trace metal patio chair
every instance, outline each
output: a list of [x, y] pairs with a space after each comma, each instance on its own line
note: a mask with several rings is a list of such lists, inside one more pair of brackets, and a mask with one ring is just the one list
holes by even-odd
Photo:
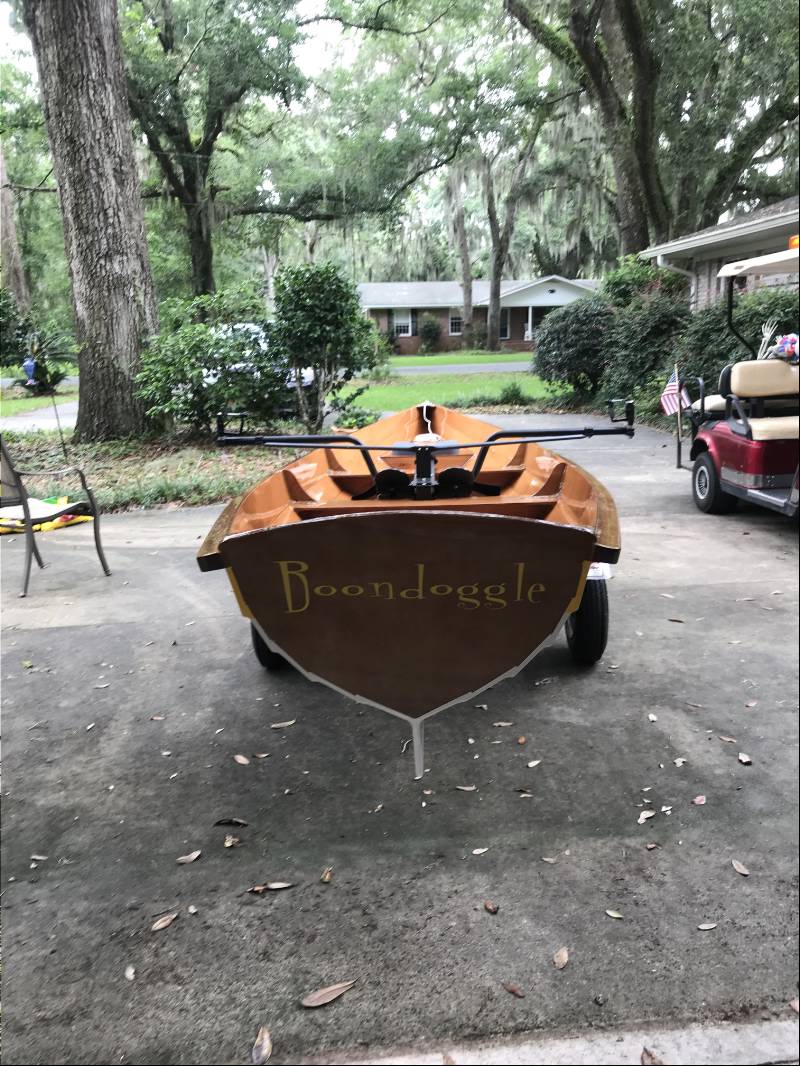
[[[0, 478], [2, 490], [0, 496], [0, 526], [17, 530], [21, 521], [26, 543], [22, 597], [27, 595], [32, 563], [34, 556], [39, 567], [45, 567], [35, 539], [34, 526], [68, 514], [92, 517], [95, 545], [101, 565], [107, 577], [111, 574], [101, 544], [99, 523], [100, 515], [95, 496], [88, 485], [83, 471], [75, 466], [50, 470], [24, 471], [15, 467], [4, 441], [0, 437]], [[29, 497], [23, 478], [41, 475], [56, 478], [71, 475], [79, 480], [86, 499], [62, 504], [52, 504]]]

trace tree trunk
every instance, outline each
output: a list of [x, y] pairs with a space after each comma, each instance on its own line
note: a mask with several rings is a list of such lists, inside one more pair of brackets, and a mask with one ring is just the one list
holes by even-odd
[[501, 286], [502, 274], [505, 257], [501, 250], [493, 250], [491, 262], [490, 288], [487, 321], [487, 351], [500, 351]]
[[211, 226], [208, 211], [198, 204], [185, 205], [186, 220], [190, 251], [193, 291], [195, 296], [211, 294], [216, 291], [213, 269], [213, 250]]
[[473, 312], [473, 283], [472, 266], [467, 235], [463, 201], [459, 193], [455, 193], [452, 221], [459, 256], [462, 292], [462, 329], [461, 348], [469, 351], [474, 345]]
[[157, 330], [157, 311], [145, 236], [139, 184], [130, 126], [115, 0], [24, 0], [24, 13], [36, 56], [45, 117], [59, 195], [75, 314], [81, 385], [76, 440], [99, 440], [139, 433], [146, 427], [144, 405], [136, 398], [134, 378], [139, 366], [141, 348], [147, 336]]
[[0, 142], [0, 243], [2, 247], [2, 271], [4, 284], [11, 291], [21, 315], [25, 315], [30, 310], [30, 296], [26, 277], [24, 271], [17, 234], [13, 193], [8, 183], [3, 150]]

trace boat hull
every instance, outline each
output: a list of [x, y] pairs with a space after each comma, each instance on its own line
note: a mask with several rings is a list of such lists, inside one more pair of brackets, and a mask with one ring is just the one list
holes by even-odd
[[304, 674], [350, 696], [414, 721], [461, 701], [519, 670], [579, 604], [596, 540], [592, 530], [518, 517], [406, 508], [398, 511], [368, 512], [319, 518], [227, 536], [218, 549], [233, 581], [244, 613], [252, 618], [270, 646], [295, 664]]

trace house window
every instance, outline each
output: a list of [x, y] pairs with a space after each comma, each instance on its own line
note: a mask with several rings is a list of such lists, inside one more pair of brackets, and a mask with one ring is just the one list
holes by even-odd
[[394, 331], [395, 335], [400, 336], [412, 336], [412, 330], [411, 313], [410, 309], [395, 309], [393, 313]]
[[449, 336], [461, 336], [463, 329], [462, 309], [451, 309], [449, 313]]
[[499, 336], [500, 340], [508, 340], [510, 336], [510, 308], [502, 308], [500, 315], [500, 325]]

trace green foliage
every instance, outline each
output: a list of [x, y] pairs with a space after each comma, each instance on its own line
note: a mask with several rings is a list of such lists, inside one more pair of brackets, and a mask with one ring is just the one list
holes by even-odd
[[421, 340], [420, 351], [426, 353], [437, 351], [441, 336], [441, 323], [436, 317], [427, 314], [422, 316], [418, 328], [419, 335]]
[[509, 406], [526, 406], [529, 401], [518, 381], [513, 381], [504, 386], [501, 391], [499, 397], [499, 401], [500, 405]]
[[19, 368], [27, 355], [26, 342], [26, 336], [30, 329], [30, 325], [21, 314], [11, 291], [4, 287], [0, 287], [0, 366]]
[[657, 294], [648, 299], [638, 300], [617, 311], [603, 339], [603, 354], [606, 368], [601, 387], [606, 397], [635, 398], [634, 390], [652, 377], [656, 372], [676, 362], [679, 337], [689, 320], [690, 314], [687, 304], [666, 295]]
[[644, 296], [659, 294], [677, 299], [688, 291], [688, 279], [683, 275], [675, 271], [658, 267], [634, 255], [620, 257], [617, 267], [604, 275], [600, 293], [614, 307], [621, 308]]
[[[727, 310], [725, 300], [699, 311], [692, 316], [680, 339], [678, 349], [680, 366], [692, 388], [692, 378], [703, 377], [708, 392], [715, 392], [720, 372], [728, 363], [750, 357], [745, 348], [730, 332], [727, 325]], [[734, 306], [733, 320], [736, 327], [757, 351], [761, 340], [761, 325], [771, 319], [777, 319], [776, 333], [798, 332], [798, 297], [796, 289], [762, 287], [737, 299]]]
[[25, 358], [35, 360], [33, 380], [34, 384], [25, 386], [30, 394], [37, 396], [51, 395], [67, 375], [69, 369], [74, 368], [77, 362], [75, 345], [61, 334], [32, 331], [26, 335], [25, 343], [26, 347]]
[[605, 338], [615, 316], [612, 309], [600, 296], [581, 299], [550, 312], [543, 322], [538, 332], [533, 365], [534, 371], [546, 380], [566, 384], [577, 390], [592, 393], [597, 390], [605, 365]]
[[478, 322], [473, 325], [472, 342], [474, 348], [480, 350], [486, 350], [488, 338], [488, 330], [485, 322]]
[[272, 423], [286, 403], [287, 383], [287, 365], [270, 342], [264, 318], [264, 306], [252, 290], [234, 290], [188, 300], [170, 300], [162, 306], [162, 331], [152, 339], [142, 355], [142, 366], [137, 378], [139, 394], [147, 404], [149, 416], [172, 420], [198, 431], [210, 432], [216, 415], [220, 411], [245, 411], [260, 423]]
[[299, 382], [304, 369], [313, 373], [313, 387], [310, 398], [298, 387], [299, 416], [310, 432], [317, 432], [322, 425], [328, 403], [337, 411], [345, 411], [361, 391], [343, 393], [341, 389], [358, 374], [369, 370], [376, 362], [379, 342], [375, 338], [375, 326], [363, 315], [355, 285], [332, 264], [318, 265], [308, 264], [282, 270], [276, 279], [275, 317], [271, 333], [271, 342]]

